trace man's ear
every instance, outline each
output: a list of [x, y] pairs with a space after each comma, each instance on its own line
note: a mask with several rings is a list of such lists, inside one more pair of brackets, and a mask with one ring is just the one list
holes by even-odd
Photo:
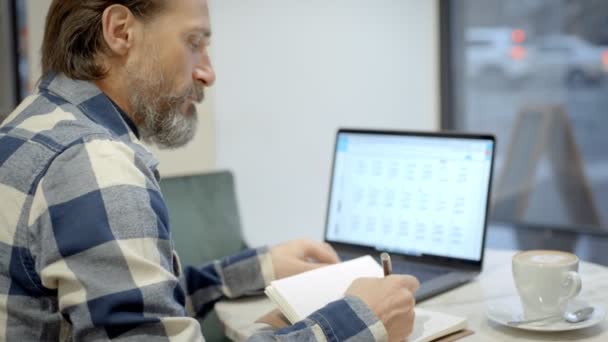
[[102, 17], [102, 26], [104, 39], [112, 54], [123, 56], [127, 54], [129, 50], [133, 45], [133, 41], [136, 21], [131, 11], [126, 6], [116, 4], [108, 7], [104, 10]]

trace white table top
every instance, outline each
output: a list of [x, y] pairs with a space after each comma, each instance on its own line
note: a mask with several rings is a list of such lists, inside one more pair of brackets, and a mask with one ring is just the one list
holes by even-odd
[[[488, 320], [485, 315], [485, 302], [516, 295], [516, 291], [511, 275], [511, 257], [516, 251], [494, 250], [487, 250], [483, 272], [475, 281], [422, 302], [417, 306], [423, 308], [467, 317], [469, 329], [475, 331], [473, 335], [462, 339], [463, 342], [482, 341], [555, 341], [608, 341], [608, 322], [605, 321], [592, 327], [576, 331], [551, 333], [526, 331], [502, 326]], [[258, 331], [271, 328], [264, 324], [254, 323], [255, 320], [274, 309], [274, 305], [265, 297], [256, 297], [236, 300], [227, 300], [217, 303], [215, 308], [220, 319], [225, 325], [227, 336], [236, 341], [243, 341], [249, 336]], [[608, 308], [608, 268], [592, 263], [582, 262], [579, 269], [583, 282], [583, 289], [579, 298]]]

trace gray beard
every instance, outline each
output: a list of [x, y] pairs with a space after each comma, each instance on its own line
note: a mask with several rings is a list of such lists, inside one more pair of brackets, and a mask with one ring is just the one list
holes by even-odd
[[134, 90], [131, 99], [131, 105], [136, 116], [140, 119], [138, 127], [140, 134], [142, 140], [147, 143], [156, 145], [161, 149], [173, 149], [181, 147], [188, 143], [193, 139], [197, 129], [198, 121], [194, 105], [191, 106], [192, 115], [186, 115], [179, 110], [184, 101], [179, 101], [174, 97], [163, 96], [155, 98], [151, 98], [144, 93], [151, 94], [143, 89]]
[[174, 149], [184, 146], [192, 140], [196, 132], [198, 121], [195, 104], [189, 104], [188, 113], [182, 113], [180, 109], [188, 99], [192, 95], [199, 103], [204, 99], [204, 93], [202, 85], [195, 86], [184, 94], [175, 94], [170, 92], [171, 87], [158, 67], [158, 61], [153, 57], [149, 59], [151, 63], [149, 68], [127, 68], [129, 96], [130, 105], [142, 140], [147, 143], [156, 145], [162, 149]]

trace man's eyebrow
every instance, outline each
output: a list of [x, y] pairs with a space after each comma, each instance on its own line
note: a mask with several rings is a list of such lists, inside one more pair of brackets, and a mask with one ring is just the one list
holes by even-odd
[[202, 35], [206, 38], [210, 38], [212, 34], [211, 30], [209, 28], [201, 27], [194, 27], [190, 29], [189, 32], [194, 32], [204, 34]]

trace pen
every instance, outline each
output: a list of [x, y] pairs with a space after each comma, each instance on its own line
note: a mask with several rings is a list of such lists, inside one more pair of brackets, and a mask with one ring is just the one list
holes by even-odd
[[389, 254], [385, 252], [382, 252], [380, 256], [381, 258], [384, 274], [385, 277], [390, 275], [392, 272], [392, 266], [391, 259]]

